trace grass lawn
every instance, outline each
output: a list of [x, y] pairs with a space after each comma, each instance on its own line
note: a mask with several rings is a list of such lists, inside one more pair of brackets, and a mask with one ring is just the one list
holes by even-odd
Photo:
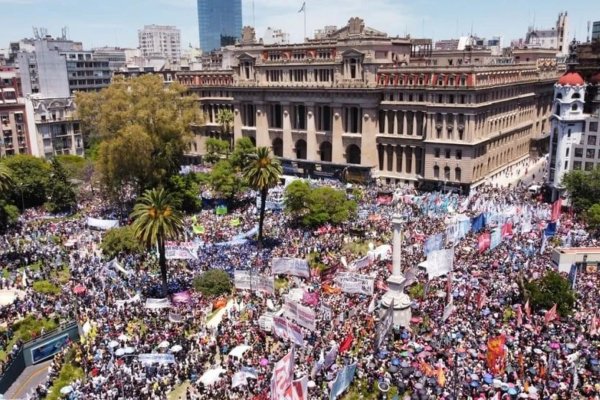
[[344, 252], [348, 251], [354, 255], [361, 257], [366, 256], [369, 249], [369, 241], [358, 241], [354, 242], [351, 242], [347, 243], [342, 246], [342, 251]]
[[[38, 321], [33, 315], [30, 315], [25, 318], [17, 322], [13, 326], [14, 333], [12, 338], [8, 343], [5, 349], [0, 350], [0, 360], [5, 361], [7, 354], [7, 350], [9, 353], [14, 344], [20, 339], [24, 341], [28, 341], [39, 335], [43, 328], [46, 333], [56, 328], [59, 324], [53, 319], [44, 318]], [[5, 330], [2, 330], [0, 334], [4, 334]]]
[[[363, 379], [364, 380], [355, 380], [346, 393], [346, 394], [341, 397], [342, 400], [377, 400], [380, 393], [381, 392], [377, 389], [372, 392], [369, 391], [367, 380]], [[392, 386], [386, 394], [388, 399], [394, 398], [393, 397], [398, 394], [396, 386]]]
[[54, 381], [50, 389], [46, 400], [58, 400], [62, 398], [60, 391], [63, 387], [68, 386], [76, 380], [84, 378], [84, 370], [75, 363], [75, 349], [70, 349], [66, 355], [65, 360], [60, 371], [58, 377]]
[[180, 398], [185, 398], [186, 391], [187, 389], [191, 384], [189, 380], [186, 380], [181, 384], [174, 388], [167, 396], [167, 400], [179, 400], [180, 396], [182, 397]]

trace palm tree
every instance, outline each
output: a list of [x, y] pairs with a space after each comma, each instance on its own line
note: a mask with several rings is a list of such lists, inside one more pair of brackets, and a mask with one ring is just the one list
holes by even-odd
[[216, 120], [219, 125], [220, 123], [223, 133], [226, 135], [231, 148], [233, 143], [232, 136], [230, 131], [234, 120], [234, 116], [233, 111], [227, 108], [224, 108], [219, 110], [216, 116]]
[[164, 297], [168, 297], [167, 276], [165, 249], [165, 241], [175, 239], [183, 232], [183, 222], [181, 213], [175, 207], [175, 201], [172, 195], [162, 188], [158, 189], [147, 190], [138, 200], [131, 215], [134, 220], [133, 225], [135, 236], [148, 247], [157, 246], [159, 254], [159, 264], [161, 272], [163, 291]]
[[0, 192], [6, 191], [7, 190], [12, 186], [14, 182], [12, 176], [12, 172], [10, 168], [5, 165], [1, 163], [0, 164]]
[[273, 187], [277, 185], [282, 174], [282, 169], [279, 161], [270, 155], [270, 149], [267, 147], [259, 147], [256, 151], [252, 158], [253, 158], [244, 170], [243, 174], [250, 187], [259, 192], [261, 199], [258, 240], [262, 245], [264, 216], [266, 200], [269, 188]]

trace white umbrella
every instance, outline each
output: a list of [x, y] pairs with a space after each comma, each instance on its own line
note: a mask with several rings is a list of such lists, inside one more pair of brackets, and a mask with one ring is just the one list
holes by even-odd
[[165, 340], [166, 341], [161, 342], [158, 346], [160, 348], [165, 348], [169, 347], [170, 343], [169, 342]]
[[172, 346], [170, 350], [170, 351], [174, 353], [178, 352], [182, 350], [182, 346], [177, 344], [177, 345]]
[[68, 394], [72, 392], [73, 391], [73, 387], [69, 385], [68, 386], [64, 386], [64, 387], [60, 389], [60, 393], [63, 394]]
[[127, 341], [130, 339], [124, 334], [120, 334], [122, 335], [119, 335], [117, 339], [121, 341]]
[[240, 358], [242, 357], [245, 352], [251, 348], [251, 346], [245, 345], [239, 345], [230, 351], [229, 356]]
[[121, 356], [125, 354], [125, 349], [121, 348], [120, 348], [116, 350], [115, 355], [117, 356]]
[[227, 371], [226, 370], [220, 367], [216, 367], [218, 368], [207, 370], [199, 379], [199, 381], [203, 383], [206, 386], [210, 386], [212, 385], [221, 379], [219, 375]]
[[135, 352], [135, 348], [133, 347], [127, 347], [123, 349], [126, 354], [130, 354]]
[[118, 342], [114, 340], [113, 340], [109, 342], [108, 346], [112, 348], [119, 346], [119, 342]]

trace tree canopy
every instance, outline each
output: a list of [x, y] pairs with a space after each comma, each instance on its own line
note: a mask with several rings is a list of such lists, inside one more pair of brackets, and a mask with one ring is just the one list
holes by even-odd
[[530, 305], [534, 311], [545, 309], [548, 310], [557, 304], [557, 310], [562, 317], [566, 316], [570, 314], [575, 304], [575, 292], [571, 289], [569, 281], [556, 272], [552, 271], [548, 271], [541, 279], [525, 282], [524, 287], [525, 290], [524, 297], [530, 300]]
[[211, 269], [194, 278], [193, 285], [196, 291], [200, 292], [203, 296], [217, 296], [231, 292], [232, 286], [231, 279], [225, 271], [217, 269]]
[[208, 138], [205, 143], [205, 147], [206, 153], [203, 160], [210, 164], [214, 164], [223, 158], [227, 158], [229, 154], [230, 150], [230, 146], [228, 142], [224, 140], [216, 138]]
[[47, 189], [48, 200], [46, 203], [46, 209], [51, 213], [56, 213], [68, 211], [73, 211], [77, 205], [76, 196], [73, 186], [69, 181], [67, 174], [58, 159], [53, 158], [51, 165], [51, 171], [48, 182]]
[[43, 159], [28, 155], [16, 155], [5, 158], [2, 163], [12, 171], [12, 178], [13, 184], [10, 189], [7, 197], [14, 204], [20, 207], [24, 206], [25, 208], [41, 206], [46, 202], [47, 194], [46, 192], [50, 173], [50, 164]]
[[593, 205], [600, 202], [600, 167], [597, 167], [591, 171], [573, 170], [564, 175], [562, 182], [566, 188], [571, 198], [574, 209], [578, 212], [586, 211]]
[[135, 254], [144, 252], [144, 247], [136, 237], [135, 232], [132, 226], [124, 226], [126, 227], [113, 228], [107, 231], [102, 238], [101, 247], [104, 256], [109, 259], [113, 258], [122, 252], [129, 254]]
[[355, 200], [348, 200], [346, 194], [343, 190], [338, 190], [328, 187], [311, 188], [308, 183], [301, 181], [295, 181], [286, 187], [284, 195], [284, 201], [286, 212], [290, 213], [296, 221], [307, 227], [313, 227], [322, 225], [326, 223], [339, 224], [347, 221], [354, 217], [357, 206]]
[[98, 160], [98, 168], [104, 187], [117, 196], [125, 186], [131, 185], [139, 194], [145, 189], [166, 183], [171, 176], [178, 173], [184, 153], [192, 140], [191, 123], [201, 123], [201, 116], [194, 96], [188, 95], [185, 87], [177, 83], [165, 86], [161, 78], [154, 75], [145, 75], [140, 77], [129, 79], [116, 77], [109, 87], [94, 93], [78, 93], [76, 99], [78, 106], [78, 117], [81, 121], [82, 129], [92, 139], [101, 141], [97, 150]]

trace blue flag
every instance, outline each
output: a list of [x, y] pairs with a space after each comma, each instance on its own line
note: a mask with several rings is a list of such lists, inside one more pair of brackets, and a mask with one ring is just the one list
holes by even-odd
[[439, 234], [433, 235], [427, 238], [424, 244], [424, 254], [427, 255], [431, 252], [433, 251], [442, 249], [443, 245], [443, 234]]
[[544, 236], [551, 237], [552, 237], [556, 234], [557, 226], [556, 222], [549, 222], [544, 232]]
[[483, 213], [478, 216], [471, 219], [471, 230], [476, 233], [483, 229], [485, 227], [486, 223], [485, 215]]
[[500, 228], [497, 228], [492, 231], [491, 235], [490, 250], [494, 249], [496, 247], [501, 243], [502, 239], [501, 230]]

